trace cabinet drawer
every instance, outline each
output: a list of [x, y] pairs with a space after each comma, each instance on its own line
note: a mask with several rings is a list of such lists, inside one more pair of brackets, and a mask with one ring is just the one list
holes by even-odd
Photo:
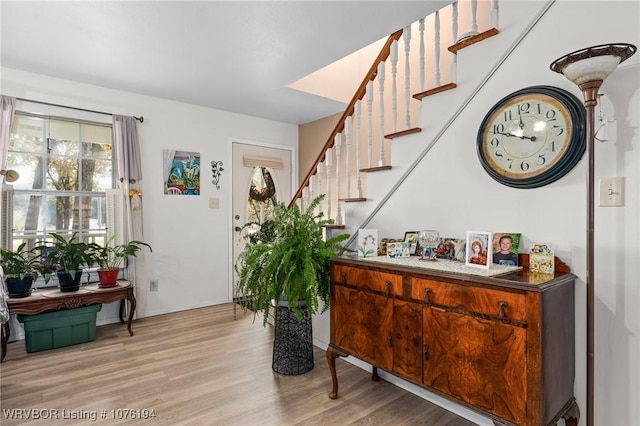
[[402, 296], [402, 276], [394, 274], [340, 265], [336, 265], [332, 270], [331, 280], [335, 282], [342, 283], [352, 286], [364, 288], [384, 293], [389, 292], [389, 295]]
[[432, 280], [412, 278], [411, 294], [412, 298], [425, 301], [426, 294], [428, 293], [429, 302], [434, 304], [452, 308], [467, 312], [471, 312], [520, 321], [524, 321], [526, 317], [526, 306], [525, 295], [517, 293], [477, 287], [466, 285], [453, 284]]

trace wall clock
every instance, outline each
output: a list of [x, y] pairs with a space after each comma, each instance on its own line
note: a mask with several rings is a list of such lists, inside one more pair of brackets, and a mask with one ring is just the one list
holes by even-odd
[[569, 172], [582, 159], [586, 146], [585, 123], [586, 113], [582, 102], [575, 96], [566, 90], [550, 86], [531, 86], [509, 94], [495, 104], [488, 112], [479, 128], [477, 139], [477, 151], [481, 164], [491, 177], [502, 184], [517, 188], [533, 188], [543, 186], [558, 180]]

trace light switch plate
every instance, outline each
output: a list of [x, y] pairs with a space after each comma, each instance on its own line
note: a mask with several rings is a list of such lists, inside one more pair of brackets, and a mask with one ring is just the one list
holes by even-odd
[[606, 178], [601, 178], [599, 182], [599, 206], [619, 207], [624, 205], [624, 177], [608, 177]]

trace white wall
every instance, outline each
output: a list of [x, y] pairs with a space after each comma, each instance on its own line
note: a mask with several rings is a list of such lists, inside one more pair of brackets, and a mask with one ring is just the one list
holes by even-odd
[[[298, 147], [298, 126], [181, 103], [52, 78], [2, 67], [0, 94], [93, 110], [127, 115], [144, 116], [144, 122], [138, 125], [144, 178], [142, 182], [145, 240], [153, 247], [153, 253], [143, 255], [147, 261], [146, 276], [139, 277], [137, 282], [138, 318], [227, 302], [231, 300], [229, 269], [231, 181], [231, 140], [237, 139]], [[171, 196], [163, 194], [163, 149], [174, 149], [200, 152], [202, 165], [201, 196]], [[210, 164], [212, 160], [223, 160], [224, 168], [220, 181], [220, 191], [213, 186]], [[115, 303], [103, 308], [99, 315], [99, 324], [114, 321], [117, 315]], [[159, 291], [149, 293], [149, 281], [152, 277], [159, 280]], [[219, 198], [219, 209], [208, 209], [208, 198]]]
[[[558, 255], [576, 273], [576, 369], [575, 392], [584, 419], [586, 395], [585, 316], [586, 167], [583, 159], [566, 177], [541, 189], [519, 190], [500, 185], [485, 173], [477, 158], [475, 146], [477, 128], [488, 109], [503, 96], [527, 85], [546, 84], [564, 88], [580, 97], [579, 89], [563, 77], [549, 70], [549, 64], [561, 55], [588, 46], [610, 42], [629, 42], [640, 46], [640, 4], [636, 1], [615, 2], [559, 0], [472, 102], [369, 225], [383, 236], [402, 236], [406, 230], [433, 228], [448, 236], [464, 236], [467, 229], [522, 232], [524, 247], [533, 241], [551, 241]], [[140, 314], [152, 315], [228, 301], [229, 193], [229, 137], [283, 144], [297, 145], [297, 127], [213, 110], [3, 69], [1, 93], [9, 95], [129, 115], [145, 115], [145, 122], [139, 126], [143, 149], [145, 228], [146, 240], [154, 247], [148, 274], [160, 280], [160, 292], [148, 293], [148, 281], [140, 284]], [[596, 146], [596, 178], [623, 175], [626, 179], [626, 205], [620, 208], [596, 208], [596, 348], [595, 425], [615, 426], [640, 425], [640, 296], [638, 288], [640, 281], [640, 161], [639, 120], [640, 54], [635, 55], [608, 78], [601, 91], [611, 98], [603, 103], [617, 120], [614, 141]], [[452, 108], [460, 102], [460, 93], [470, 93], [478, 79], [507, 47], [544, 2], [500, 1], [500, 35], [459, 53], [458, 89], [426, 99], [423, 132], [394, 141], [393, 161], [410, 163], [419, 149], [437, 133]], [[162, 194], [161, 171], [162, 149], [173, 148], [201, 151], [203, 166], [214, 159], [226, 161], [219, 192], [205, 179], [201, 197], [169, 197]], [[209, 197], [220, 197], [220, 210], [207, 209]], [[443, 401], [443, 405], [457, 412], [460, 408]], [[329, 322], [327, 313], [317, 319]], [[324, 329], [319, 344], [326, 340]]]
[[[584, 158], [569, 174], [553, 184], [537, 189], [515, 189], [496, 183], [481, 167], [476, 151], [477, 130], [485, 114], [502, 97], [523, 87], [541, 84], [565, 88], [583, 99], [580, 90], [563, 76], [549, 70], [550, 63], [564, 54], [589, 46], [611, 42], [628, 42], [640, 46], [640, 4], [636, 2], [567, 1], [557, 1], [478, 94], [408, 178], [367, 226], [378, 229], [381, 237], [401, 237], [407, 230], [438, 229], [442, 236], [465, 238], [466, 230], [522, 232], [525, 253], [532, 241], [552, 242], [558, 257], [568, 264], [576, 275], [576, 367], [575, 394], [583, 415], [580, 424], [585, 424], [586, 402], [586, 253], [586, 162]], [[638, 186], [640, 179], [640, 144], [638, 132], [640, 93], [640, 54], [635, 54], [606, 80], [601, 90], [609, 98], [602, 101], [605, 111], [616, 118], [615, 140], [596, 145], [596, 182], [600, 177], [621, 176], [626, 178], [625, 207], [596, 207], [595, 325], [595, 425], [640, 425], [640, 296], [638, 288], [640, 281], [640, 200]], [[460, 96], [470, 92], [524, 27], [543, 6], [543, 2], [523, 2], [505, 1], [500, 3], [500, 35], [460, 52], [458, 56], [458, 89], [424, 101], [423, 132], [394, 142], [393, 161], [403, 167], [415, 160], [417, 150], [433, 137], [460, 102]]]

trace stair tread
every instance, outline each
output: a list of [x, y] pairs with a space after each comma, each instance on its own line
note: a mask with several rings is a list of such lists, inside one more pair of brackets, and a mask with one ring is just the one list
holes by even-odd
[[330, 225], [324, 225], [325, 228], [336, 229], [344, 229], [345, 227], [345, 225], [341, 225], [334, 224]]
[[367, 168], [362, 168], [361, 167], [360, 172], [373, 172], [377, 171], [388, 170], [392, 169], [392, 166], [388, 165], [384, 166], [380, 166]]
[[384, 138], [389, 139], [394, 139], [394, 138], [410, 134], [421, 132], [422, 129], [418, 127], [415, 128], [407, 129], [385, 135]]
[[356, 197], [352, 198], [339, 198], [339, 201], [348, 202], [362, 202], [367, 201], [367, 198], [365, 197]]
[[447, 49], [452, 53], [456, 54], [459, 50], [479, 42], [496, 35], [500, 32], [495, 27], [488, 30], [468, 38], [466, 38], [451, 46]]
[[428, 90], [420, 93], [414, 94], [412, 97], [415, 99], [420, 100], [424, 98], [425, 97], [433, 95], [449, 90], [453, 89], [457, 87], [457, 83], [448, 83]]

